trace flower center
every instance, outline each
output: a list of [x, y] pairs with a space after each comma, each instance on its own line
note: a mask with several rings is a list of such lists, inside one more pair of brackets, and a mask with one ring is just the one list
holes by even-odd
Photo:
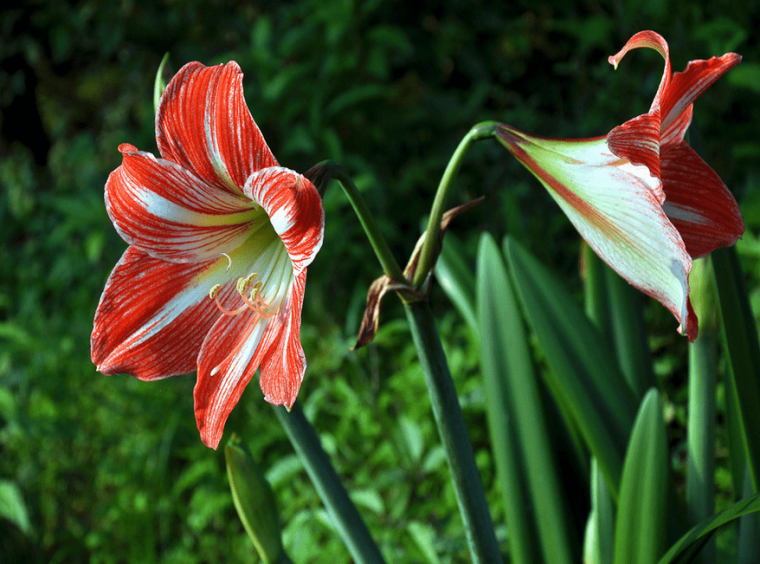
[[229, 310], [224, 307], [220, 301], [218, 295], [221, 288], [221, 283], [212, 287], [209, 293], [210, 299], [214, 300], [218, 308], [224, 315], [231, 316], [235, 316], [250, 310], [254, 312], [256, 316], [263, 319], [267, 319], [275, 315], [279, 309], [279, 306], [273, 306], [267, 303], [262, 295], [263, 281], [254, 282], [259, 275], [255, 272], [245, 277], [238, 278], [236, 285], [236, 289], [243, 302], [242, 306], [234, 310]]

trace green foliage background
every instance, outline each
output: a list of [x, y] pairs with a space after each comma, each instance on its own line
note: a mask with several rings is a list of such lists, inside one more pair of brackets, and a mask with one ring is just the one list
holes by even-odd
[[[15, 521], [0, 519], [1, 562], [255, 562], [256, 557], [231, 504], [222, 455], [200, 444], [192, 412], [192, 375], [148, 384], [123, 376], [108, 378], [97, 373], [89, 360], [89, 336], [95, 307], [107, 275], [126, 246], [111, 227], [103, 205], [103, 184], [120, 160], [116, 147], [124, 141], [156, 153], [151, 86], [162, 55], [170, 52], [172, 72], [193, 59], [210, 65], [234, 59], [242, 66], [248, 106], [281, 164], [302, 171], [327, 158], [341, 162], [355, 179], [401, 263], [412, 249], [443, 169], [458, 141], [474, 123], [492, 118], [536, 134], [561, 137], [596, 136], [647, 110], [662, 75], [662, 59], [653, 52], [634, 51], [615, 70], [606, 62], [636, 30], [653, 29], [669, 40], [674, 70], [682, 70], [687, 61], [737, 50], [745, 60], [697, 102], [691, 141], [740, 199], [748, 231], [738, 247], [747, 270], [756, 312], [760, 309], [760, 142], [759, 138], [760, 49], [752, 33], [760, 22], [760, 5], [750, 2], [707, 1], [541, 2], [304, 0], [298, 3], [202, 1], [108, 2], [97, 0], [74, 3], [35, 1], [0, 13], [0, 482], [21, 494]], [[365, 350], [350, 352], [369, 282], [381, 273], [345, 199], [336, 187], [325, 195], [327, 230], [324, 248], [309, 274], [302, 339], [309, 365], [300, 400], [390, 562], [463, 562], [468, 559], [456, 505], [408, 331], [391, 299], [377, 341]], [[495, 142], [476, 147], [463, 168], [452, 205], [485, 194], [487, 203], [453, 224], [472, 260], [479, 231], [514, 235], [577, 288], [578, 235], [539, 185]], [[277, 493], [285, 529], [285, 546], [295, 562], [349, 562], [304, 471], [257, 386], [250, 385], [226, 426], [247, 441]], [[501, 542], [507, 544], [485, 423], [477, 343], [439, 292], [432, 295]], [[686, 340], [676, 336], [673, 317], [656, 303], [647, 308], [659, 376], [671, 392], [673, 452], [678, 455]]]

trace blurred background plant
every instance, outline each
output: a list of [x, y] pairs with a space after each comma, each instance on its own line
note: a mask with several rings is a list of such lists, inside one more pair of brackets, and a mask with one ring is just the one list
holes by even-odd
[[[130, 378], [99, 376], [88, 358], [92, 317], [105, 279], [126, 245], [116, 236], [103, 207], [103, 184], [120, 160], [116, 147], [124, 141], [155, 153], [152, 83], [161, 58], [169, 51], [171, 74], [187, 61], [241, 63], [249, 108], [281, 164], [302, 172], [325, 158], [340, 161], [352, 175], [401, 263], [409, 255], [446, 163], [461, 137], [477, 122], [493, 118], [537, 134], [573, 138], [598, 135], [647, 110], [663, 71], [659, 55], [637, 51], [615, 72], [606, 60], [638, 29], [656, 29], [670, 42], [674, 70], [682, 70], [688, 60], [737, 51], [745, 60], [699, 100], [693, 130], [707, 160], [739, 198], [748, 232], [736, 247], [744, 265], [756, 319], [760, 311], [760, 142], [759, 138], [760, 48], [751, 35], [760, 20], [760, 6], [750, 2], [589, 2], [570, 4], [564, 1], [493, 3], [306, 0], [297, 3], [200, 1], [96, 2], [33, 2], [0, 11], [0, 552], [3, 562], [256, 562], [251, 544], [237, 518], [226, 479], [223, 453], [201, 445], [192, 413], [192, 375], [146, 384]], [[310, 271], [301, 336], [310, 367], [299, 398], [387, 558], [394, 562], [466, 562], [468, 557], [454, 496], [413, 347], [399, 308], [389, 299], [378, 338], [365, 350], [350, 352], [369, 284], [380, 272], [347, 202], [336, 187], [325, 195], [327, 228], [324, 248]], [[459, 175], [453, 205], [484, 193], [488, 202], [453, 223], [467, 262], [474, 268], [480, 232], [511, 236], [559, 274], [580, 299], [579, 236], [540, 186], [494, 142], [474, 147]], [[350, 561], [276, 418], [255, 385], [249, 387], [226, 427], [245, 438], [276, 492], [284, 526], [284, 545], [294, 562]], [[478, 342], [472, 330], [437, 288], [431, 296], [501, 543], [508, 547], [504, 511], [488, 438]], [[673, 317], [655, 302], [647, 302], [645, 313], [657, 380], [664, 393], [670, 457], [676, 468], [684, 468], [687, 340], [676, 335]], [[723, 421], [719, 418], [716, 481], [719, 506], [733, 496]], [[718, 414], [724, 414], [722, 379], [718, 383]]]

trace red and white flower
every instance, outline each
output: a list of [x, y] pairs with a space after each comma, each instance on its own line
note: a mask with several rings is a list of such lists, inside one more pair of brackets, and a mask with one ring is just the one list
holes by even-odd
[[204, 444], [217, 448], [226, 419], [256, 371], [260, 367], [260, 385], [267, 402], [292, 407], [307, 367], [299, 336], [307, 266], [312, 262], [323, 241], [324, 213], [320, 196], [308, 178], [279, 166], [246, 106], [242, 86], [242, 72], [235, 62], [209, 68], [195, 61], [184, 66], [171, 81], [162, 96], [156, 118], [156, 137], [161, 159], [125, 143], [119, 147], [124, 162], [110, 174], [105, 187], [106, 209], [118, 233], [130, 245], [107, 280], [95, 317], [91, 343], [92, 360], [103, 374], [129, 373], [142, 380], [154, 380], [198, 370], [194, 393], [196, 421]]
[[614, 128], [604, 137], [574, 140], [534, 137], [506, 125], [499, 126], [499, 138], [509, 151], [543, 183], [582, 236], [601, 258], [631, 284], [659, 301], [672, 312], [681, 324], [678, 330], [694, 341], [698, 332], [698, 322], [690, 304], [688, 278], [694, 258], [703, 257], [717, 248], [732, 245], [744, 232], [744, 224], [736, 201], [718, 176], [685, 141], [685, 134], [692, 120], [693, 102], [717, 79], [741, 61], [739, 54], [731, 53], [705, 60], [691, 61], [683, 72], [671, 73], [668, 45], [659, 34], [644, 30], [633, 36], [619, 53], [608, 59], [615, 67], [629, 50], [644, 47], [655, 49], [666, 59], [663, 77], [649, 112]]

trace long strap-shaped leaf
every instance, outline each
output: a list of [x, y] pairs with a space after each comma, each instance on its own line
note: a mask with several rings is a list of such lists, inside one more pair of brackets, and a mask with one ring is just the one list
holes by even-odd
[[668, 497], [667, 492], [668, 470], [668, 455], [666, 435], [662, 412], [662, 404], [657, 389], [651, 389], [645, 396], [633, 427], [626, 454], [621, 483], [615, 534], [615, 564], [650, 564], [663, 553], [667, 520]]
[[692, 561], [693, 556], [703, 547], [717, 529], [745, 515], [760, 512], [760, 494], [756, 494], [751, 497], [742, 500], [730, 506], [726, 509], [695, 526], [677, 541], [658, 562], [658, 564], [685, 564]]
[[630, 388], [621, 373], [612, 352], [604, 345], [605, 341], [598, 329], [592, 325], [575, 299], [551, 273], [514, 240], [509, 240], [507, 244], [508, 263], [524, 310], [537, 336], [551, 369], [545, 376], [549, 388], [558, 404], [568, 409], [605, 476], [613, 496], [617, 498], [624, 457], [624, 451], [636, 411], [636, 402]]
[[[480, 242], [477, 271], [477, 312], [480, 330], [481, 354], [487, 407], [500, 476], [525, 475], [545, 561], [558, 564], [578, 561], [573, 556], [573, 540], [569, 525], [568, 512], [560, 483], [558, 461], [551, 448], [548, 428], [538, 382], [535, 376], [527, 340], [517, 302], [500, 251], [490, 235], [484, 235]], [[519, 534], [530, 537], [530, 533], [520, 529], [530, 522], [520, 523], [518, 515], [525, 507], [513, 509], [509, 496], [509, 492], [504, 491], [508, 509], [512, 509], [508, 514], [511, 545], [520, 549], [513, 562], [538, 562], [534, 556], [527, 561], [522, 544], [529, 544]], [[508, 447], [518, 455], [508, 459]], [[524, 462], [524, 469], [518, 466]]]
[[445, 246], [444, 244], [434, 271], [438, 283], [458, 310], [474, 334], [478, 335], [478, 330], [475, 309], [475, 279], [472, 272], [472, 267], [464, 258], [460, 243], [454, 234], [447, 232]]
[[750, 307], [738, 257], [734, 248], [716, 250], [712, 255], [713, 264], [720, 302], [720, 307], [729, 355], [733, 370], [730, 373], [734, 379], [741, 419], [743, 424], [746, 455], [755, 491], [760, 490], [760, 345], [755, 321]]

